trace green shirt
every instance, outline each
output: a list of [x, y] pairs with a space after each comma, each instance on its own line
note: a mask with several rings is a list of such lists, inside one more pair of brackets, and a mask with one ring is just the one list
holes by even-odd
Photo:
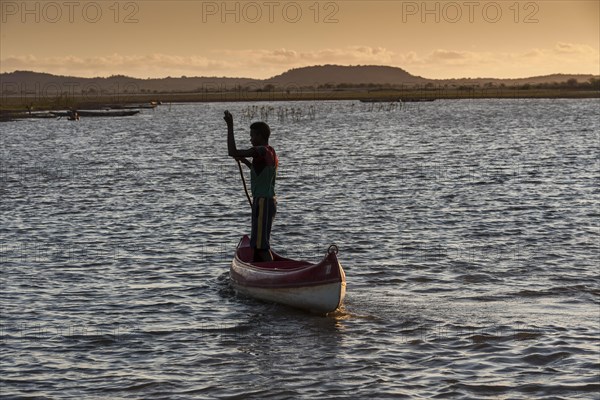
[[268, 146], [255, 146], [257, 156], [253, 157], [251, 172], [251, 191], [253, 197], [262, 197], [271, 198], [275, 197], [275, 183], [278, 165], [278, 158], [273, 147], [266, 145]]

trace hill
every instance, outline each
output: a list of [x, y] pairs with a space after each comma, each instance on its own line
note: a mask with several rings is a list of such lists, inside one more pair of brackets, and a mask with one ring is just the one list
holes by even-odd
[[101, 92], [105, 94], [126, 93], [195, 92], [229, 90], [239, 86], [261, 88], [264, 84], [259, 80], [244, 78], [208, 77], [170, 77], [154, 79], [141, 79], [118, 75], [107, 77], [84, 78], [79, 77], [55, 75], [28, 71], [17, 71], [10, 73], [0, 73], [0, 85], [3, 94], [30, 93], [54, 93], [58, 92], [70, 94], [80, 94]]
[[599, 78], [592, 75], [569, 75], [561, 74], [515, 79], [482, 78], [446, 79], [442, 80], [430, 79], [412, 75], [401, 68], [385, 66], [355, 66], [324, 65], [292, 69], [279, 75], [264, 80], [248, 78], [208, 77], [169, 77], [157, 79], [141, 79], [118, 75], [107, 77], [86, 78], [56, 75], [27, 71], [18, 71], [0, 74], [1, 95], [6, 96], [41, 96], [105, 95], [128, 94], [181, 93], [209, 93], [235, 91], [246, 92], [256, 92], [297, 88], [352, 88], [395, 87], [436, 87], [502, 85], [509, 86], [550, 84], [556, 82], [576, 81], [580, 83], [588, 83], [593, 78]]
[[276, 85], [290, 85], [294, 84], [300, 86], [337, 85], [341, 84], [356, 85], [362, 84], [385, 85], [405, 85], [424, 84], [431, 81], [430, 80], [417, 76], [412, 75], [401, 68], [385, 66], [354, 66], [325, 65], [321, 66], [315, 66], [292, 69], [282, 74], [270, 78], [265, 82]]

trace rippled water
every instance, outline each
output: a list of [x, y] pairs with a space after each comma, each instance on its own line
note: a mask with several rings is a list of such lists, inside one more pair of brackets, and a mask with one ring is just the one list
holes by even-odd
[[[383, 105], [353, 102], [196, 104], [163, 106], [129, 118], [18, 121], [0, 124], [1, 380], [2, 397], [69, 398], [336, 398], [340, 397], [457, 398], [598, 398], [600, 389], [599, 166], [599, 100], [510, 100], [442, 101], [406, 104], [403, 109], [386, 110]], [[228, 267], [239, 237], [249, 230], [249, 213], [235, 162], [226, 157], [226, 132], [221, 112], [228, 107], [236, 118], [238, 146], [249, 145], [247, 110], [271, 106], [272, 143], [280, 156], [279, 205], [273, 232], [273, 247], [284, 255], [318, 261], [330, 243], [336, 243], [348, 278], [345, 307], [330, 317], [314, 316], [279, 306], [236, 297], [228, 283]], [[276, 116], [285, 107], [288, 116]]]

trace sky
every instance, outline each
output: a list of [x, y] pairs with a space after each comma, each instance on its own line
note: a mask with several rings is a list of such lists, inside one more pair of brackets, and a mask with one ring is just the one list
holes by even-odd
[[384, 65], [400, 67], [415, 75], [437, 79], [471, 77], [518, 78], [558, 73], [573, 74], [600, 74], [600, 0], [543, 1], [379, 1], [375, 0], [337, 1], [197, 1], [193, 0], [89, 1], [60, 0], [54, 1], [0, 1], [0, 72], [27, 70], [85, 77], [107, 76], [119, 74], [142, 78], [193, 76], [221, 76], [265, 79], [297, 67], [328, 64], [349, 65]]

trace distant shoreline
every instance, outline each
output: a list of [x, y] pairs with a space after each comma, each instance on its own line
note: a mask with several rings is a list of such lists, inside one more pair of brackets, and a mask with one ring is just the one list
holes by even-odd
[[455, 89], [433, 90], [418, 89], [388, 90], [384, 89], [369, 91], [343, 90], [309, 90], [293, 93], [278, 91], [241, 91], [182, 93], [122, 94], [91, 96], [49, 96], [45, 99], [35, 95], [25, 96], [3, 96], [0, 111], [2, 117], [26, 117], [29, 108], [33, 111], [49, 111], [71, 109], [91, 110], [119, 106], [126, 106], [159, 102], [163, 104], [201, 102], [257, 102], [345, 100], [390, 102], [399, 101], [418, 101], [450, 99], [587, 99], [600, 98], [600, 90], [556, 89], [537, 89], [507, 88], [475, 88], [468, 90]]

